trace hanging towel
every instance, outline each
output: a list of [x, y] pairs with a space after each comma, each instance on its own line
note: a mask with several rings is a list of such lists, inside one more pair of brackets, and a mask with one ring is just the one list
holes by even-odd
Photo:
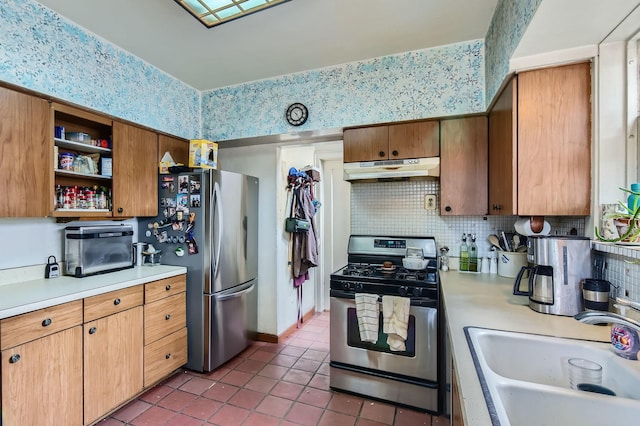
[[407, 337], [407, 333], [410, 305], [410, 299], [396, 296], [382, 296], [383, 323], [383, 332], [387, 334], [387, 343], [392, 351], [406, 351], [405, 341]]
[[355, 293], [356, 313], [361, 341], [375, 343], [377, 342], [379, 326], [379, 317], [378, 296], [373, 294]]

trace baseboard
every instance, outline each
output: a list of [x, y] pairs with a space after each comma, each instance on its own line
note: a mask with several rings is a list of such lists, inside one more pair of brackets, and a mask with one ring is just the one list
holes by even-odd
[[[272, 343], [280, 343], [297, 329], [297, 322], [288, 327], [285, 331], [279, 335], [270, 334], [266, 333], [257, 333], [256, 338], [257, 341]], [[302, 322], [303, 323], [307, 322], [309, 319], [315, 315], [315, 308], [313, 308], [303, 315]]]

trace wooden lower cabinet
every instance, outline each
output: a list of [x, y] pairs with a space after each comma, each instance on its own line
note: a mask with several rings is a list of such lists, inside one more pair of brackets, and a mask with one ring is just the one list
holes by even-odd
[[187, 362], [187, 329], [185, 327], [146, 346], [144, 350], [144, 387], [150, 387]]
[[452, 378], [451, 382], [452, 390], [452, 400], [451, 415], [452, 419], [451, 424], [454, 426], [464, 426], [464, 423], [462, 411], [462, 405], [460, 397], [457, 374], [454, 368], [452, 368]]
[[83, 424], [82, 359], [82, 326], [77, 326], [2, 351], [2, 425], [7, 426], [34, 425], [42, 426], [51, 425], [67, 425], [71, 426]]
[[1, 426], [36, 425], [40, 426], [55, 425], [75, 426], [93, 424], [139, 394], [145, 389], [156, 384], [187, 363], [186, 294], [186, 274], [118, 290], [0, 320], [1, 378]]
[[143, 389], [143, 309], [141, 305], [140, 306], [83, 324], [84, 342], [84, 423], [89, 424], [98, 419], [111, 410], [134, 396]]
[[186, 296], [186, 275], [176, 277], [145, 284], [144, 327], [145, 332], [144, 341], [144, 386], [148, 388], [187, 362]]

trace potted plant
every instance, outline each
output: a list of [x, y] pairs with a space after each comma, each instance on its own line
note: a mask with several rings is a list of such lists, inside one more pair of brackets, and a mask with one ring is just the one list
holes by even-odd
[[634, 184], [631, 189], [619, 188], [623, 191], [629, 194], [627, 203], [620, 201], [616, 204], [604, 205], [601, 219], [602, 229], [595, 228], [595, 234], [598, 240], [608, 242], [640, 243], [640, 185]]

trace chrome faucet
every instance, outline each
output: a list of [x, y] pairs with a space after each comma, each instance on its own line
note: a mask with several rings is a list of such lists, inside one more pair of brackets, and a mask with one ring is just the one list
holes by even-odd
[[640, 322], [615, 313], [602, 311], [584, 311], [575, 315], [574, 318], [579, 321], [588, 324], [592, 324], [613, 323], [627, 326], [634, 329], [635, 331], [640, 332]]

